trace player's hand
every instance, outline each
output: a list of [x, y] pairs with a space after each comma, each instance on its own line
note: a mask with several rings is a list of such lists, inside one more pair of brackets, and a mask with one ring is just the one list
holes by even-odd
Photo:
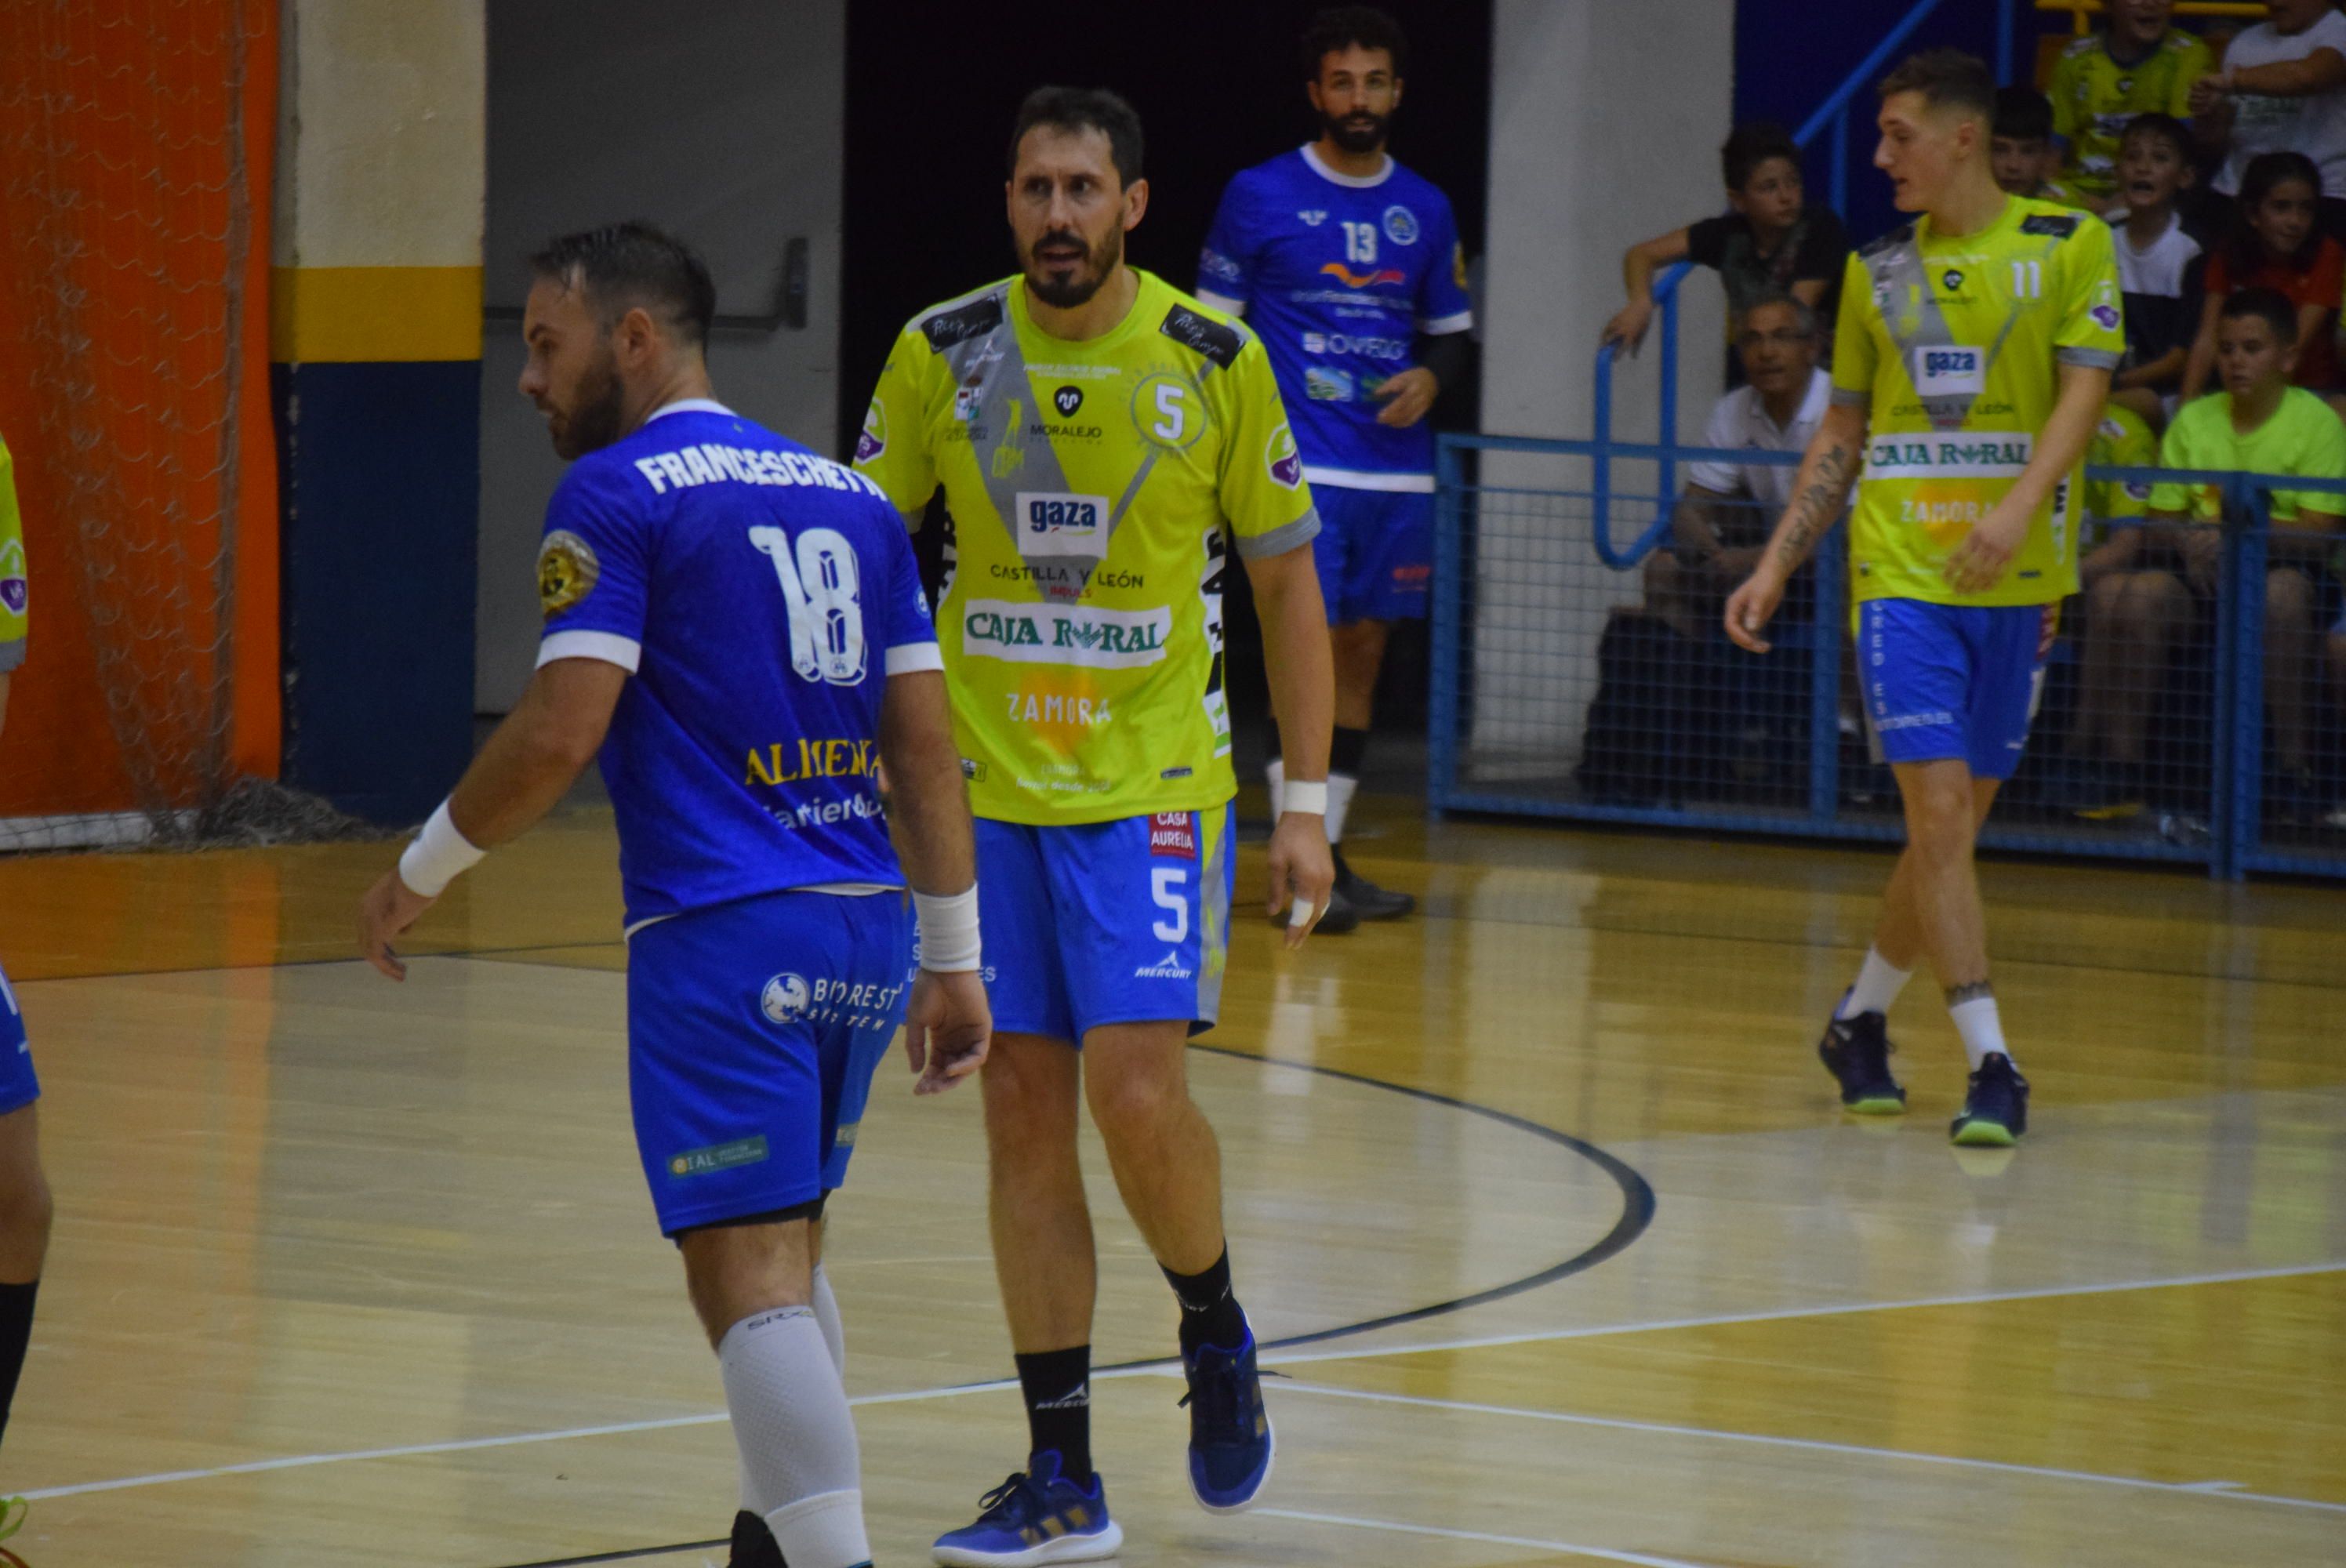
[[1315, 813], [1283, 811], [1274, 828], [1269, 849], [1270, 883], [1266, 912], [1275, 917], [1284, 909], [1290, 912], [1284, 944], [1290, 950], [1300, 947], [1331, 903], [1334, 872], [1322, 815]]
[[2223, 541], [2221, 529], [2212, 525], [2179, 529], [2178, 550], [2184, 565], [2186, 580], [2198, 594], [2212, 597], [2218, 591], [2222, 566]]
[[1439, 392], [1439, 382], [1429, 369], [1418, 365], [1385, 380], [1373, 395], [1385, 405], [1377, 413], [1377, 423], [1389, 427], [1406, 428], [1421, 421], [1430, 410]]
[[1624, 352], [1634, 359], [1647, 330], [1654, 309], [1650, 300], [1637, 300], [1627, 303], [1608, 322], [1600, 336], [1600, 343], [1615, 344], [1617, 352]]
[[978, 1070], [988, 1057], [992, 1031], [990, 1007], [979, 972], [973, 971], [937, 972], [923, 969], [916, 972], [905, 1018], [905, 1047], [910, 1069], [916, 1076], [914, 1094], [924, 1095], [945, 1092]]
[[395, 867], [386, 872], [362, 895], [358, 911], [359, 947], [362, 956], [382, 973], [396, 981], [404, 981], [407, 966], [394, 954], [390, 942], [404, 934], [435, 900], [413, 891], [403, 882]]
[[1786, 583], [1770, 557], [1763, 557], [1749, 577], [1727, 598], [1722, 616], [1725, 632], [1736, 645], [1753, 654], [1770, 653], [1772, 646], [1761, 634], [1781, 602]]
[[1950, 555], [1943, 567], [1943, 576], [1958, 592], [1975, 593], [1990, 589], [2001, 579], [2013, 556], [2026, 537], [2030, 516], [2005, 500], [1995, 504], [1975, 525]]

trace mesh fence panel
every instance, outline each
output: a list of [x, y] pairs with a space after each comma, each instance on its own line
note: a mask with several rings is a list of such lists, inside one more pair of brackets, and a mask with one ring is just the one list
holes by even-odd
[[[1771, 501], [1704, 501], [1692, 520], [1680, 496], [1454, 482], [1443, 497], [1443, 565], [1456, 578], [1434, 632], [1454, 647], [1435, 667], [1435, 804], [1454, 809], [1872, 840], [1903, 836], [1897, 791], [1866, 719], [1860, 653], [1851, 635], [1841, 529], [1794, 581], [1768, 631], [1772, 651], [1754, 657], [1730, 644], [1720, 623], [1725, 596], [1748, 572], [1779, 510]], [[2104, 575], [2061, 608], [2022, 763], [2002, 793], [1984, 840], [1992, 846], [2137, 859], [2213, 861], [2224, 810], [2257, 842], [2250, 867], [2346, 875], [2346, 637], [2337, 578], [2312, 558], [2273, 566], [2263, 611], [2261, 671], [2227, 664], [2240, 583], [2263, 571], [2213, 529], [2142, 529], [2131, 569]], [[2242, 708], [2258, 709], [2262, 739], [2243, 748]]]

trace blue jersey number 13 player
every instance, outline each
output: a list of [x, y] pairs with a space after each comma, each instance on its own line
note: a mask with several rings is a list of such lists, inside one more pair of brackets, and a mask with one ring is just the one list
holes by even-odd
[[[378, 969], [404, 975], [389, 947], [456, 874], [543, 815], [599, 748], [618, 827], [627, 922], [630, 1091], [639, 1152], [662, 1230], [679, 1245], [692, 1302], [719, 1356], [741, 1463], [734, 1568], [852, 1568], [868, 1564], [856, 1438], [840, 1374], [838, 1308], [819, 1266], [822, 1201], [842, 1181], [877, 1060], [909, 1008], [909, 1049], [923, 1091], [944, 1089], [982, 1064], [991, 1028], [981, 983], [972, 832], [935, 637], [899, 515], [872, 483], [713, 402], [703, 355], [715, 292], [700, 260], [658, 229], [631, 223], [559, 239], [534, 258], [521, 389], [546, 413], [556, 452], [575, 463], [551, 502], [538, 567], [546, 630], [533, 682], [423, 833], [362, 902], [361, 943]], [[917, 974], [903, 891], [909, 880], [920, 928]], [[885, 821], [877, 783], [883, 760], [892, 793]]]
[[[1239, 173], [1227, 187], [1200, 261], [1198, 299], [1250, 321], [1270, 356], [1322, 523], [1313, 543], [1335, 655], [1336, 704], [1326, 823], [1337, 875], [1334, 899], [1321, 929], [1342, 932], [1362, 919], [1399, 919], [1414, 906], [1409, 895], [1379, 888], [1349, 869], [1340, 847], [1367, 744], [1375, 688], [1391, 622], [1426, 615], [1434, 511], [1434, 441], [1425, 418], [1440, 389], [1464, 376], [1472, 317], [1453, 211], [1441, 191], [1385, 152], [1392, 117], [1402, 98], [1405, 43], [1393, 18], [1370, 6], [1346, 6], [1321, 13], [1301, 45], [1308, 95], [1322, 127], [1317, 141]], [[1274, 817], [1281, 805], [1284, 765], [1274, 759], [1270, 770]]]
[[1952, 1131], [1958, 1145], [2010, 1145], [2025, 1127], [2029, 1087], [2015, 1070], [1989, 982], [1984, 916], [1972, 860], [1976, 830], [2020, 759], [2060, 600], [2077, 591], [2079, 473], [2125, 342], [2111, 229], [2096, 217], [2001, 191], [1989, 168], [1993, 81], [1982, 62], [1952, 49], [1915, 56], [1882, 82], [1876, 164], [1892, 177], [1898, 208], [1920, 217], [1851, 258], [1841, 299], [1830, 407], [1808, 449], [1789, 505], [1759, 566], [1724, 608], [1728, 635], [1753, 652], [1789, 579], [1858, 484], [1849, 545], [1860, 676], [1874, 735], [1899, 783], [1908, 836], [1862, 969], [1819, 1046], [1852, 1112], [1902, 1112], [1905, 1095], [1887, 1069], [1886, 1011], [1919, 959], [1930, 958], [1971, 1063], [1970, 1092]]

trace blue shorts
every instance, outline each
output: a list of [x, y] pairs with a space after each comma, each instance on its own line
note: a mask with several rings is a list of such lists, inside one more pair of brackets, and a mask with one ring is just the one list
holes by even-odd
[[4, 970], [0, 972], [0, 1115], [15, 1111], [40, 1098], [40, 1089], [29, 1049], [28, 1039], [17, 1002]]
[[1887, 598], [1864, 601], [1857, 607], [1860, 676], [1872, 729], [1882, 757], [1892, 764], [1964, 759], [1975, 779], [2008, 779], [2017, 769], [2041, 688], [2044, 667], [2057, 626], [2058, 606], [1968, 606]]
[[1312, 492], [1321, 526], [1312, 542], [1329, 625], [1423, 618], [1428, 612], [1435, 497], [1432, 493], [1372, 491], [1321, 484]]
[[859, 897], [790, 891], [732, 901], [667, 919], [638, 931], [629, 942], [627, 994], [631, 1102], [639, 1153], [663, 1234], [798, 1207], [842, 1185], [873, 1074], [904, 1014], [912, 968], [913, 924], [905, 899], [892, 892]]
[[1211, 809], [1124, 819], [1096, 824], [1039, 827], [982, 820], [975, 823], [986, 983], [996, 1031], [1036, 1034], [1080, 1044], [1086, 1031], [1107, 1023], [1185, 1020], [1198, 1032], [1215, 1022], [1227, 956], [1229, 908], [1234, 891], [1233, 811], [1229, 804]]

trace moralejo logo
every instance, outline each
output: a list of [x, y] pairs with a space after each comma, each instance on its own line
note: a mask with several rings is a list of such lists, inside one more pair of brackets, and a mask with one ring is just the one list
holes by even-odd
[[867, 462], [882, 454], [886, 448], [886, 423], [884, 410], [880, 399], [875, 396], [869, 406], [857, 443], [854, 461], [858, 463]]
[[1268, 473], [1280, 484], [1291, 489], [1300, 485], [1302, 477], [1300, 457], [1290, 426], [1282, 422], [1271, 434], [1266, 446], [1265, 460]]

